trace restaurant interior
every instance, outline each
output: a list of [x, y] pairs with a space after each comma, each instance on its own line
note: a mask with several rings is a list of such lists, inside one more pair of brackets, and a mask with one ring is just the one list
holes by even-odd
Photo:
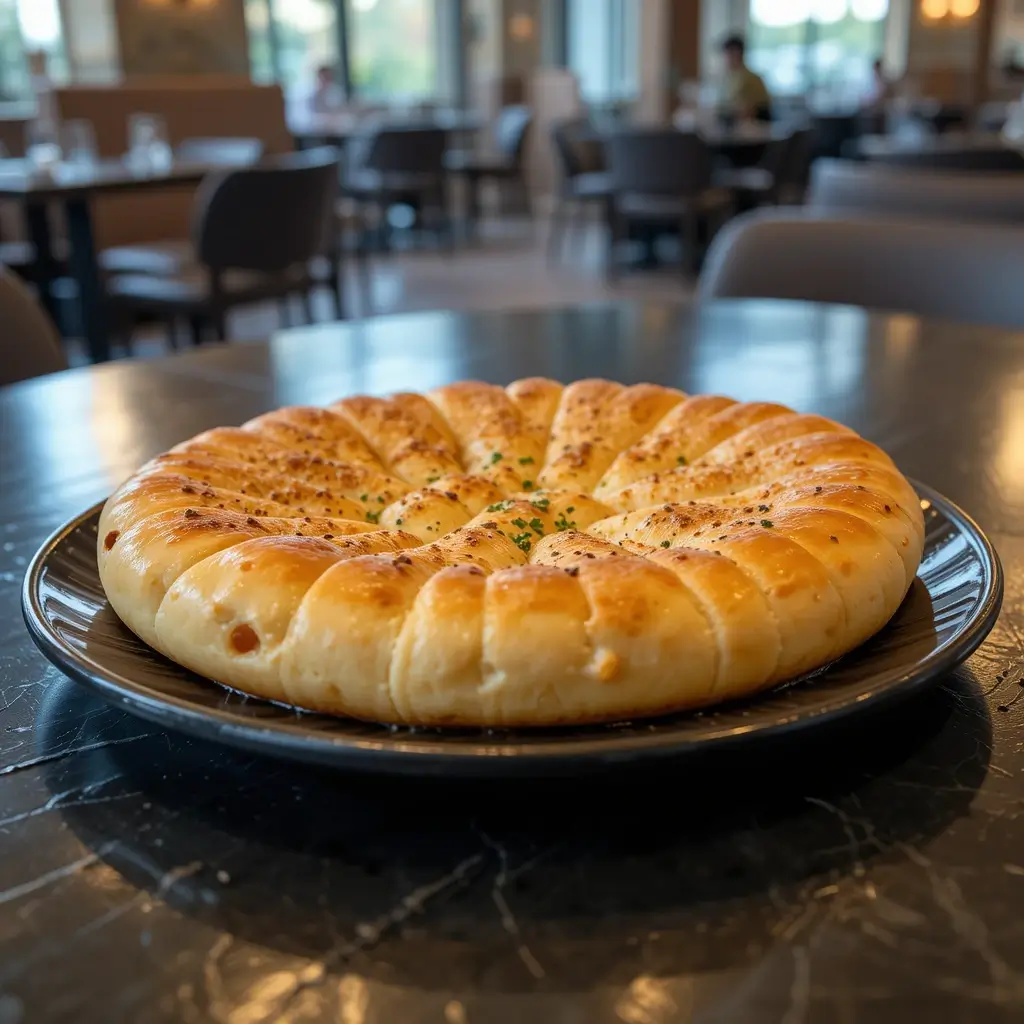
[[1024, 5], [1020, 0], [0, 0], [0, 1024], [675, 1024], [1001, 1024], [1024, 1019]]
[[[280, 326], [428, 309], [535, 308], [630, 296], [676, 299], [751, 291], [926, 312], [949, 290], [936, 280], [920, 294], [875, 292], [867, 279], [840, 287], [809, 271], [818, 242], [776, 281], [717, 273], [718, 259], [736, 237], [721, 230], [752, 210], [819, 219], [910, 217], [988, 222], [1013, 219], [1024, 122], [1017, 113], [1024, 73], [1024, 19], [1011, 0], [825, 0], [821, 2], [692, 0], [6, 0], [0, 6], [0, 261], [30, 289], [62, 341], [37, 344], [24, 366], [6, 344], [4, 381], [92, 361], [159, 354], [193, 344], [265, 338]], [[1018, 325], [1012, 295], [978, 309], [962, 294], [963, 315]], [[758, 110], [733, 91], [737, 76], [752, 75], [768, 102]], [[240, 237], [239, 220], [251, 227], [238, 251], [217, 242]], [[225, 191], [219, 218], [208, 205], [219, 184]], [[741, 42], [737, 71], [723, 43]], [[865, 243], [884, 253], [892, 231]], [[249, 201], [226, 199], [252, 182]], [[251, 202], [267, 213], [256, 224], [248, 218]], [[714, 242], [713, 274], [700, 278]], [[826, 237], [842, 247], [838, 226]]]

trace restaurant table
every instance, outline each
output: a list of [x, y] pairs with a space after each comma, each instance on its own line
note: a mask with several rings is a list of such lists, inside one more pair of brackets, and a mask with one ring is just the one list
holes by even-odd
[[[0, 1022], [268, 1024], [311, 1021], [376, 1024], [557, 1024], [1010, 1022], [1024, 1014], [1024, 336], [1010, 332], [801, 304], [737, 303], [698, 308], [654, 303], [504, 314], [433, 313], [286, 331], [266, 344], [220, 345], [159, 361], [110, 363], [0, 390], [0, 521]], [[777, 401], [843, 421], [886, 448], [905, 472], [959, 501], [990, 534], [1007, 569], [1004, 611], [987, 643], [961, 668], [902, 704], [804, 735], [648, 769], [509, 783], [360, 775], [308, 769], [189, 739], [134, 719], [66, 679], [35, 650], [19, 618], [20, 585], [27, 561], [50, 530], [104, 496], [142, 461], [204, 428], [237, 423], [282, 403], [324, 403], [351, 393], [429, 388], [466, 377], [503, 383], [533, 373], [569, 380], [590, 374]]]
[[856, 154], [865, 160], [882, 160], [888, 157], [906, 153], [942, 153], [966, 151], [981, 152], [1003, 151], [1010, 148], [999, 133], [985, 132], [964, 133], [948, 132], [944, 134], [929, 135], [897, 134], [861, 136], [856, 142]]
[[103, 161], [87, 165], [60, 164], [48, 171], [35, 171], [25, 160], [0, 160], [0, 199], [19, 200], [24, 206], [29, 234], [35, 250], [36, 278], [43, 303], [56, 321], [58, 316], [52, 285], [58, 273], [47, 208], [53, 202], [63, 206], [68, 234], [70, 271], [77, 285], [83, 333], [90, 359], [96, 363], [110, 359], [110, 330], [101, 271], [96, 250], [90, 203], [97, 196], [196, 184], [212, 171], [225, 169], [225, 163], [174, 162], [165, 169], [139, 170], [122, 161]]
[[298, 148], [305, 148], [326, 144], [344, 147], [352, 137], [372, 126], [390, 123], [422, 123], [435, 125], [454, 135], [470, 134], [482, 129], [487, 122], [478, 111], [451, 109], [440, 109], [421, 113], [414, 111], [405, 114], [395, 111], [377, 116], [346, 111], [293, 114], [289, 120], [289, 130]]

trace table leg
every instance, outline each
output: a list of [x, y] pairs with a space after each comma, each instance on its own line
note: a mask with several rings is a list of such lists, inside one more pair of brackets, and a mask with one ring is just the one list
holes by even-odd
[[61, 319], [59, 305], [53, 293], [53, 284], [58, 274], [58, 268], [53, 253], [52, 239], [46, 203], [31, 202], [26, 204], [26, 220], [30, 238], [34, 248], [35, 262], [35, 283], [39, 292], [40, 301], [55, 324], [61, 324]]
[[86, 343], [91, 361], [96, 362], [108, 361], [110, 357], [109, 323], [104, 290], [97, 258], [90, 208], [87, 199], [69, 199], [66, 205], [66, 214], [70, 246], [70, 262], [72, 274], [78, 286], [81, 315]]

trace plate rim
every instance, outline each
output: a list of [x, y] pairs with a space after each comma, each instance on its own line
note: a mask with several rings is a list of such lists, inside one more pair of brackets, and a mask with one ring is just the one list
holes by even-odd
[[310, 733], [279, 728], [260, 721], [241, 721], [228, 708], [201, 708], [186, 699], [156, 692], [143, 684], [94, 661], [73, 648], [51, 626], [42, 606], [40, 587], [43, 569], [62, 541], [100, 511], [105, 501], [97, 502], [53, 531], [30, 559], [22, 584], [22, 614], [31, 638], [41, 653], [65, 675], [139, 718], [187, 735], [274, 757], [342, 768], [390, 773], [447, 770], [475, 774], [511, 773], [518, 769], [534, 772], [541, 768], [577, 768], [583, 763], [608, 763], [680, 756], [823, 726], [851, 714], [860, 714], [914, 694], [970, 657], [986, 639], [999, 617], [1004, 593], [1004, 571], [995, 547], [971, 515], [933, 488], [908, 478], [918, 497], [940, 508], [971, 545], [985, 573], [977, 612], [956, 633], [911, 666], [899, 666], [886, 673], [864, 693], [836, 698], [792, 717], [744, 727], [734, 724], [684, 739], [670, 732], [616, 735], [610, 726], [606, 734], [567, 744], [559, 736], [543, 741], [543, 729], [531, 734], [538, 738], [525, 748], [515, 739], [503, 740], [499, 732], [492, 740], [442, 749], [421, 743], [414, 731], [387, 745], [373, 739]]

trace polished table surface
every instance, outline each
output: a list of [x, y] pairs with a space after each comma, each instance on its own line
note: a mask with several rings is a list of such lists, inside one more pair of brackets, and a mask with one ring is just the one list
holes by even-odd
[[0, 160], [0, 197], [35, 201], [104, 194], [188, 185], [197, 183], [214, 170], [226, 170], [230, 165], [190, 161], [173, 161], [163, 168], [142, 169], [133, 167], [123, 160], [104, 160], [82, 165], [60, 163], [48, 170], [35, 169], [25, 160]]
[[[364, 1022], [368, 1024], [598, 1024], [1019, 1021], [1024, 1013], [1024, 617], [1024, 335], [804, 305], [732, 304], [700, 311], [668, 305], [597, 306], [562, 312], [411, 316], [287, 332], [266, 345], [219, 346], [162, 362], [111, 364], [30, 382], [0, 393], [0, 1022]], [[990, 533], [1008, 571], [1004, 612], [990, 639], [963, 668], [897, 709], [801, 739], [717, 757], [576, 780], [477, 784], [332, 774], [267, 761], [166, 733], [126, 716], [62, 677], [34, 650], [19, 616], [19, 587], [27, 561], [50, 530], [103, 496], [141, 461], [203, 428], [239, 422], [278, 404], [328, 401], [350, 393], [428, 388], [468, 376], [502, 383], [526, 374], [598, 375], [783, 402], [836, 417], [888, 448], [904, 470], [964, 505]]]

